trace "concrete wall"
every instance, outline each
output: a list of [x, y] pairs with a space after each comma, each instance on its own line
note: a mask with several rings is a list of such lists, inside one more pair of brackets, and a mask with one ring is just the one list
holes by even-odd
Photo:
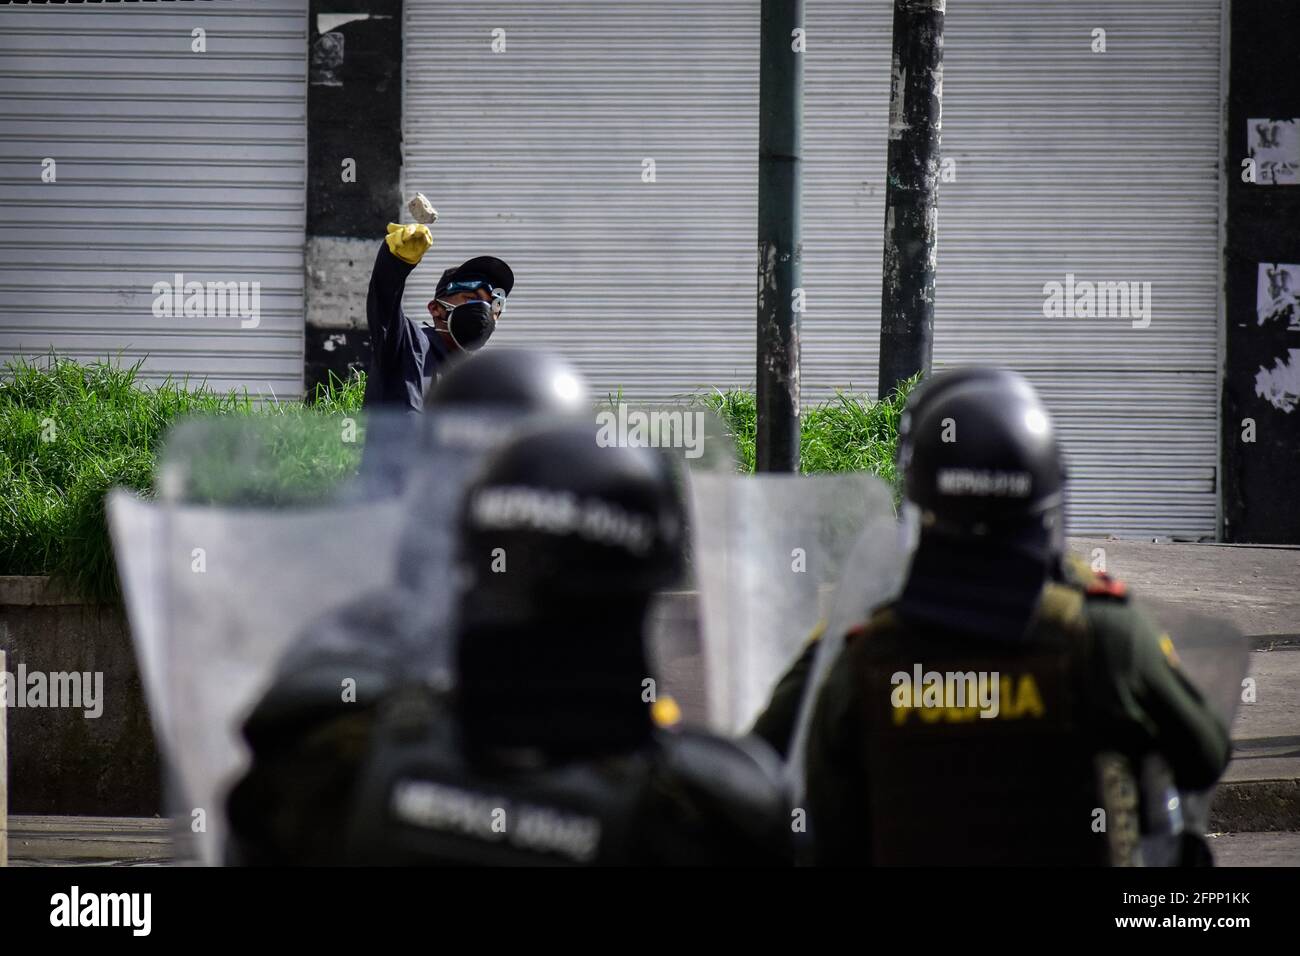
[[[160, 811], [160, 764], [132, 646], [121, 609], [105, 605], [88, 605], [54, 587], [44, 577], [0, 577], [0, 650], [7, 656], [8, 696], [9, 813], [120, 815], [149, 816]], [[50, 674], [91, 674], [79, 706], [48, 706], [55, 702], [47, 692], [44, 706], [19, 706], [16, 695], [23, 695], [23, 704], [37, 703], [40, 682], [50, 683]], [[86, 717], [86, 704], [91, 704], [98, 675], [102, 675], [98, 717]]]

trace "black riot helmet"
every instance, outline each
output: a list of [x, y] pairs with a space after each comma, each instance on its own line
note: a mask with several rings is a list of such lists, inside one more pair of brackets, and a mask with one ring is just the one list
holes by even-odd
[[490, 458], [465, 495], [460, 527], [461, 588], [456, 656], [457, 698], [466, 750], [471, 757], [514, 751], [539, 752], [549, 759], [567, 759], [635, 749], [647, 741], [653, 727], [642, 684], [649, 674], [643, 633], [651, 595], [679, 579], [685, 530], [684, 512], [669, 460], [653, 448], [600, 446], [594, 422], [545, 425], [510, 441]]
[[483, 410], [495, 409], [553, 414], [572, 414], [590, 409], [588, 390], [584, 379], [577, 369], [560, 356], [543, 351], [495, 348], [481, 353], [473, 353], [453, 361], [426, 398], [426, 407], [464, 406], [471, 405]]
[[[686, 520], [669, 461], [661, 452], [646, 447], [601, 447], [593, 421], [548, 424], [522, 434], [495, 453], [467, 490], [461, 518], [460, 559], [474, 593], [489, 600], [496, 612], [508, 614], [511, 607], [527, 613], [555, 602], [587, 602], [593, 598], [649, 593], [676, 580], [680, 572]], [[503, 560], [508, 571], [492, 571]]]
[[[399, 562], [398, 581], [404, 588], [445, 590], [452, 557], [455, 520], [452, 513], [474, 467], [482, 462], [483, 456], [533, 416], [554, 418], [591, 412], [592, 405], [584, 378], [567, 360], [548, 352], [513, 349], [495, 349], [455, 359], [426, 397], [423, 427], [437, 451], [435, 472], [417, 472], [417, 479], [428, 484], [415, 492], [427, 503], [405, 528]], [[372, 472], [382, 475], [408, 468], [407, 429], [381, 418], [371, 423], [372, 434], [381, 429], [394, 432], [366, 445]], [[399, 459], [397, 464], [387, 464], [377, 446]], [[449, 445], [459, 449], [458, 454], [448, 451]]]
[[899, 470], [903, 477], [905, 498], [919, 510], [922, 533], [933, 532], [948, 538], [1009, 546], [1047, 560], [1063, 550], [1065, 468], [1051, 418], [1032, 386], [1020, 374], [1002, 369], [971, 367], [938, 374], [910, 397], [900, 425]]

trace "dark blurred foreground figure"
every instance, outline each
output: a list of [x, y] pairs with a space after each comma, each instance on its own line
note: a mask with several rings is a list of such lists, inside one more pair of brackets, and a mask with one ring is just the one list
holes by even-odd
[[[407, 676], [441, 685], [448, 680], [454, 602], [453, 557], [457, 518], [466, 483], [493, 446], [530, 417], [552, 418], [581, 414], [591, 408], [586, 384], [575, 368], [560, 356], [532, 350], [495, 349], [453, 361], [429, 395], [424, 418], [380, 418], [369, 421], [360, 494], [406, 488], [411, 517], [401, 541], [398, 574], [391, 587], [365, 595], [338, 610], [309, 621], [279, 663], [273, 683], [245, 723], [244, 736], [253, 754], [254, 766], [234, 792], [230, 807], [241, 835], [251, 838], [243, 853], [257, 854], [257, 846], [295, 847], [294, 858], [309, 863], [313, 852], [337, 860], [338, 845], [320, 837], [322, 827], [337, 826], [350, 798], [348, 790], [365, 751], [380, 700]], [[423, 459], [414, 446], [436, 438], [445, 445]], [[352, 694], [341, 694], [344, 681], [351, 682]], [[424, 465], [419, 475], [398, 474]]]
[[[362, 671], [401, 672], [418, 665], [446, 666], [438, 657], [413, 659], [413, 652], [446, 650], [449, 640], [430, 640], [427, 630], [446, 626], [454, 596], [450, 574], [457, 516], [466, 482], [494, 445], [529, 419], [580, 415], [590, 408], [589, 392], [580, 373], [562, 357], [537, 350], [499, 349], [453, 361], [428, 397], [424, 420], [383, 417], [369, 420], [360, 494], [406, 493], [411, 517], [400, 544], [400, 565], [394, 587], [368, 596], [311, 623], [279, 664], [279, 682], [284, 691], [293, 683], [317, 684], [322, 668], [337, 688], [340, 667], [363, 663]], [[436, 442], [439, 447], [422, 459], [412, 444]]]
[[[1166, 789], [1138, 787], [1153, 760], [1167, 768], [1180, 791], [1211, 787], [1227, 764], [1230, 743], [1224, 724], [1180, 670], [1172, 642], [1130, 604], [1124, 585], [1064, 555], [1064, 468], [1050, 418], [1030, 385], [1017, 374], [989, 369], [966, 369], [938, 376], [910, 399], [900, 434], [900, 466], [907, 504], [919, 522], [919, 541], [903, 591], [830, 649], [814, 642], [785, 677], [754, 731], [783, 751], [790, 746], [793, 715], [812, 673], [827, 673], [811, 712], [803, 758], [814, 862], [834, 864], [1109, 864], [1186, 862], [1199, 854], [1195, 834], [1172, 834], [1180, 849], [1141, 861], [1140, 833], [1162, 828], [1151, 821], [1178, 804], [1164, 804]], [[813, 663], [816, 654], [828, 652], [825, 671]]]
[[790, 818], [774, 756], [759, 742], [740, 744], [673, 726], [667, 700], [655, 704], [644, 639], [650, 598], [680, 578], [685, 530], [682, 504], [666, 459], [648, 448], [598, 447], [592, 423], [546, 425], [508, 442], [470, 485], [460, 517], [460, 562], [454, 691], [417, 681], [400, 681], [384, 694], [374, 720], [361, 723], [345, 712], [272, 754], [255, 747], [254, 767], [231, 796], [230, 813], [240, 859], [249, 862], [469, 865], [780, 865], [790, 863]]

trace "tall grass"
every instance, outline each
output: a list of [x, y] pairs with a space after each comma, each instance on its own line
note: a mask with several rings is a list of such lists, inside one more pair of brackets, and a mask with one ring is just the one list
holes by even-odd
[[[139, 367], [100, 363], [84, 365], [52, 355], [39, 363], [15, 362], [0, 369], [0, 575], [54, 575], [90, 600], [116, 600], [117, 580], [104, 514], [104, 496], [113, 486], [125, 486], [148, 496], [154, 494], [155, 459], [167, 428], [185, 415], [274, 416], [279, 420], [253, 434], [240, 428], [205, 433], [205, 447], [190, 450], [195, 463], [186, 495], [194, 500], [287, 501], [333, 486], [355, 466], [361, 444], [340, 446], [332, 418], [359, 414], [364, 390], [364, 378], [336, 379], [314, 392], [311, 402], [263, 402], [242, 392], [219, 393], [203, 385], [169, 380], [151, 387], [140, 382]], [[911, 382], [881, 402], [846, 393], [815, 406], [802, 417], [801, 466], [806, 473], [866, 470], [893, 484], [898, 422]], [[738, 445], [743, 471], [754, 470], [756, 415], [754, 394], [741, 390], [716, 391], [701, 398], [721, 416]], [[253, 454], [279, 463], [265, 472], [239, 468], [240, 455]]]
[[361, 409], [363, 400], [366, 381], [364, 373], [351, 376], [346, 379], [340, 379], [332, 369], [329, 373], [328, 383], [317, 383], [312, 392], [308, 404], [316, 412], [327, 414], [354, 414]]
[[[258, 413], [283, 413], [302, 408], [300, 403], [263, 404], [245, 393], [220, 393], [203, 386], [169, 380], [150, 388], [139, 381], [139, 364], [127, 367], [104, 362], [85, 365], [52, 356], [38, 362], [9, 362], [0, 373], [0, 574], [50, 574], [94, 601], [117, 598], [116, 574], [104, 516], [104, 494], [117, 484], [152, 495], [155, 453], [167, 428], [180, 417], [193, 414], [246, 416]], [[317, 406], [320, 411], [356, 410], [360, 403], [360, 390], [352, 383], [321, 395]]]
[[[862, 395], [841, 392], [805, 412], [801, 421], [801, 470], [805, 474], [867, 470], [893, 486], [896, 480], [895, 465], [899, 420], [908, 395], [917, 382], [915, 376], [879, 402]], [[742, 471], [753, 472], [755, 467], [756, 405], [754, 393], [742, 390], [714, 391], [702, 398], [720, 416], [736, 442]]]

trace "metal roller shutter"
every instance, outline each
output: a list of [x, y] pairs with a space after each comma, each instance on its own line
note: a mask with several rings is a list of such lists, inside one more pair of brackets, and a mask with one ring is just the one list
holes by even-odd
[[[576, 3], [487, 2], [462, 5], [407, 0], [405, 30], [404, 189], [424, 191], [441, 213], [432, 255], [439, 267], [490, 251], [512, 263], [518, 283], [499, 333], [502, 342], [551, 345], [576, 360], [600, 387], [646, 398], [747, 380], [753, 377], [756, 217], [758, 21], [754, 2]], [[422, 311], [438, 278], [438, 268], [422, 268], [409, 281], [408, 312]], [[492, 30], [505, 30], [506, 53], [491, 53]], [[644, 159], [655, 160], [655, 183], [642, 182]]]
[[[143, 358], [147, 380], [169, 375], [207, 380], [212, 387], [297, 397], [302, 389], [304, 195], [306, 144], [306, 0], [220, 0], [208, 3], [117, 3], [106, 6], [0, 6], [0, 359], [56, 353], [85, 361], [112, 356], [127, 365]], [[234, 315], [154, 317], [154, 285], [180, 272], [187, 282], [259, 282], [258, 325]], [[56, 159], [57, 182], [41, 182], [42, 159]], [[192, 29], [206, 30], [206, 53], [191, 52]]]
[[[1218, 414], [1220, 82], [1220, 0], [1118, 0], [1025, 4], [984, 1], [950, 4], [945, 55], [944, 154], [956, 160], [957, 180], [940, 188], [939, 272], [936, 284], [936, 359], [946, 362], [1000, 362], [1024, 371], [1041, 390], [1061, 426], [1071, 467], [1072, 526], [1079, 531], [1127, 534], [1216, 535]], [[1150, 327], [1134, 328], [1129, 318], [1043, 318], [1044, 282], [1064, 282], [1068, 272], [1080, 280], [1150, 282]], [[1092, 29], [1106, 29], [1107, 53], [1091, 52]]]
[[[1029, 8], [1018, 0], [960, 0], [947, 10], [943, 152], [956, 162], [956, 180], [941, 187], [935, 363], [997, 362], [1029, 374], [1057, 415], [1073, 469], [1072, 526], [1079, 533], [1213, 535], [1216, 528], [1220, 1], [1216, 0], [1043, 0]], [[520, 278], [499, 337], [506, 343], [551, 346], [575, 358], [601, 389], [649, 399], [753, 382], [758, 12], [757, 0], [636, 4], [616, 2], [481, 3], [465, 8], [423, 0], [406, 0], [405, 182], [430, 194], [442, 215], [432, 269], [416, 270], [407, 306], [420, 311], [442, 266], [487, 251], [504, 256]], [[875, 391], [890, 47], [891, 0], [806, 0], [804, 242], [803, 394], [814, 401], [844, 387]], [[1150, 281], [1154, 306], [1149, 329], [1133, 329], [1128, 318], [1045, 319], [1043, 285], [1071, 273], [1081, 281]], [[1108, 53], [1091, 53], [1092, 29], [1106, 29]], [[506, 52], [490, 52], [495, 29], [505, 30]], [[655, 183], [641, 181], [645, 158], [655, 159]]]

